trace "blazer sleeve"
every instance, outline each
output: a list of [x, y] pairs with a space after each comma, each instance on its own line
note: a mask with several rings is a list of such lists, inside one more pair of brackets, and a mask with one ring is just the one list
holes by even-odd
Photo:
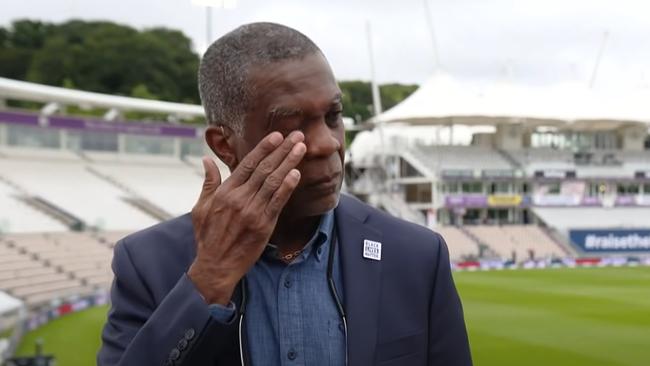
[[471, 366], [472, 362], [467, 333], [463, 315], [462, 305], [452, 278], [448, 250], [446, 243], [442, 237], [437, 234], [439, 240], [437, 260], [437, 268], [434, 280], [434, 286], [430, 303], [429, 326], [430, 331], [428, 353], [428, 365], [463, 366]]
[[128, 248], [123, 239], [115, 247], [112, 266], [115, 277], [111, 289], [111, 307], [102, 334], [102, 346], [97, 356], [97, 366], [143, 366], [184, 365], [183, 360], [192, 349], [209, 322], [210, 316], [208, 307], [186, 274], [182, 276], [163, 300], [157, 306], [154, 302], [147, 286], [130, 258]]

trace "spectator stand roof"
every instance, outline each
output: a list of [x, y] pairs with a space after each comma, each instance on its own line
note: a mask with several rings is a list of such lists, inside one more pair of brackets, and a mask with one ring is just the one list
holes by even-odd
[[568, 83], [546, 86], [527, 86], [504, 82], [499, 82], [483, 87], [473, 86], [459, 81], [446, 74], [436, 73], [411, 95], [402, 102], [371, 120], [375, 123], [407, 123], [413, 125], [494, 125], [506, 123], [524, 123], [532, 127], [545, 126], [576, 130], [593, 130], [617, 128], [625, 125], [642, 123], [650, 125], [650, 89], [589, 89], [586, 85], [575, 83]]

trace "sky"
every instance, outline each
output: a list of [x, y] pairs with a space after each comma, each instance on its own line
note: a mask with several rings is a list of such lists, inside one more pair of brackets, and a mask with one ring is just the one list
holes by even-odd
[[[277, 0], [238, 0], [235, 9], [213, 9], [212, 40], [242, 24], [255, 21], [269, 21], [282, 23], [302, 31], [317, 43], [328, 57], [338, 80], [371, 79], [371, 71], [366, 23], [372, 30], [370, 38], [374, 55], [376, 80], [381, 83], [393, 82], [423, 84], [434, 72], [444, 72], [461, 81], [479, 84], [507, 81], [529, 85], [545, 85], [569, 82], [590, 84], [598, 53], [603, 50], [593, 88], [650, 88], [650, 1], [642, 0], [427, 0]], [[108, 1], [86, 0], [0, 0], [0, 25], [8, 26], [12, 20], [26, 18], [57, 22], [70, 19], [109, 20], [141, 28], [160, 26], [179, 29], [193, 39], [197, 52], [206, 48], [206, 8], [192, 4], [192, 0], [114, 0]]]

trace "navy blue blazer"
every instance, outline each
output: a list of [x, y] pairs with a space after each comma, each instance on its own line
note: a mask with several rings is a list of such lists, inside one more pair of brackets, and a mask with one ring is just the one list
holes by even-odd
[[[341, 195], [341, 200], [334, 212], [339, 238], [344, 290], [344, 305], [348, 319], [348, 348], [349, 366], [382, 365], [419, 365], [464, 366], [472, 363], [461, 303], [452, 279], [447, 247], [442, 237], [429, 229], [397, 219], [346, 195]], [[177, 365], [189, 366], [240, 365], [240, 351], [237, 323], [221, 324], [211, 318], [206, 304], [186, 274], [196, 254], [191, 216], [187, 214], [125, 237], [115, 247], [113, 265], [115, 276], [111, 291], [112, 304], [102, 335], [102, 346], [97, 357], [98, 366], [122, 366]], [[362, 257], [364, 239], [382, 242], [381, 261]], [[239, 302], [240, 294], [236, 293], [233, 301]]]

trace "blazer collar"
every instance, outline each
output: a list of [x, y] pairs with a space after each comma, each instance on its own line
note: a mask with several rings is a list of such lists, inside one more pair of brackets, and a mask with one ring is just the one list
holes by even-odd
[[339, 205], [335, 211], [335, 220], [337, 225], [339, 238], [343, 280], [344, 302], [348, 325], [348, 357], [350, 365], [369, 365], [374, 364], [374, 359], [377, 336], [381, 281], [381, 261], [372, 260], [363, 257], [364, 239], [381, 242], [382, 236], [380, 231], [370, 225], [367, 221], [370, 211], [365, 205], [353, 198], [342, 195]]

